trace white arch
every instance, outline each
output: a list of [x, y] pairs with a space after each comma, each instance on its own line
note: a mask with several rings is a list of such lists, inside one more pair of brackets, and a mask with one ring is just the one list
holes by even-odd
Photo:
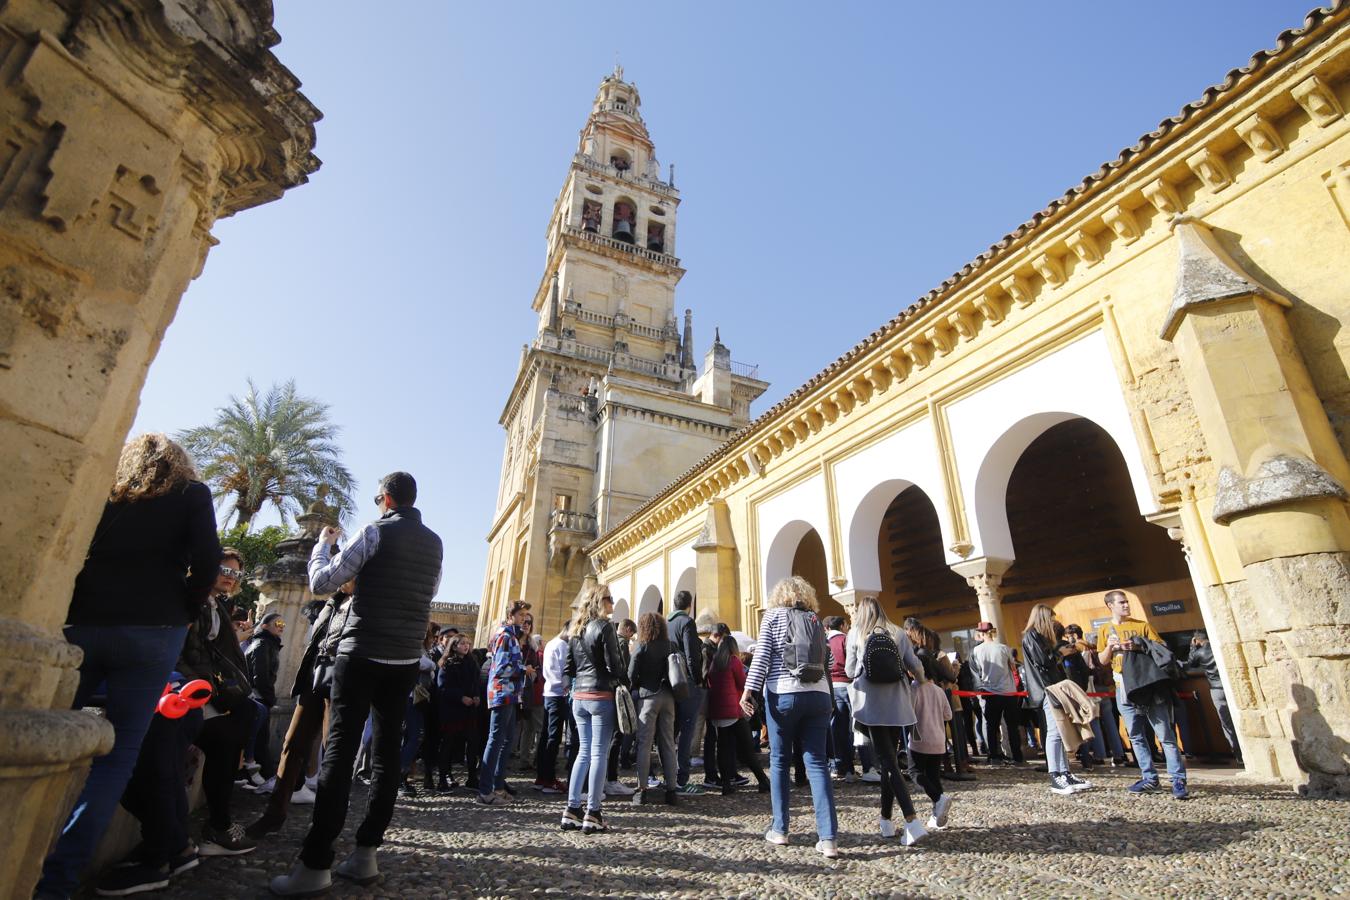
[[662, 597], [660, 589], [654, 584], [648, 586], [644, 591], [638, 605], [637, 612], [637, 618], [649, 612], [658, 612], [662, 605]]
[[885, 512], [896, 496], [914, 484], [910, 481], [899, 479], [889, 479], [874, 486], [859, 502], [853, 513], [848, 529], [848, 558], [850, 582], [852, 586], [865, 586], [877, 590], [882, 586], [878, 545], [879, 531]]
[[811, 531], [816, 529], [808, 522], [799, 519], [790, 521], [781, 528], [771, 543], [765, 557], [765, 574], [764, 591], [766, 600], [768, 593], [778, 581], [792, 575], [792, 564], [801, 540]]
[[670, 596], [674, 597], [682, 590], [686, 590], [696, 597], [697, 593], [697, 574], [695, 566], [688, 566], [680, 574], [676, 582], [673, 590]]
[[629, 611], [629, 605], [626, 599], [620, 598], [615, 600], [614, 611], [613, 610], [612, 620], [618, 622], [628, 618], [632, 618]]
[[1104, 335], [1096, 331], [952, 405], [947, 412], [975, 551], [973, 555], [1015, 559], [1006, 510], [1006, 488], [1014, 466], [1030, 443], [1052, 426], [1079, 417], [1096, 423], [1112, 438], [1122, 453], [1141, 514], [1152, 511], [1155, 505], [1139, 447]]

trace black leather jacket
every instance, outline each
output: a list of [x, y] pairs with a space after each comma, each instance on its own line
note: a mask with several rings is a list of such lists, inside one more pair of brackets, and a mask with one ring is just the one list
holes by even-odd
[[673, 644], [664, 637], [647, 643], [639, 644], [631, 659], [628, 671], [630, 681], [640, 697], [648, 697], [656, 694], [667, 685], [668, 673], [668, 659], [673, 649]]
[[1211, 645], [1207, 643], [1200, 646], [1192, 646], [1188, 658], [1181, 664], [1183, 669], [1189, 671], [1198, 669], [1202, 670], [1211, 688], [1222, 690], [1223, 686]]
[[279, 669], [279, 656], [282, 645], [281, 640], [271, 633], [260, 628], [256, 632], [245, 653], [253, 688], [261, 701], [270, 708], [276, 704], [276, 693], [275, 684]]
[[612, 623], [603, 619], [595, 619], [587, 624], [580, 636], [573, 636], [570, 640], [566, 674], [573, 680], [573, 693], [590, 692], [612, 692], [619, 683], [627, 687], [629, 679], [620, 653], [616, 631]]
[[1024, 689], [1028, 692], [1027, 705], [1031, 708], [1039, 708], [1044, 704], [1045, 688], [1067, 679], [1060, 663], [1061, 656], [1057, 648], [1068, 645], [1062, 641], [1054, 648], [1048, 647], [1045, 639], [1039, 632], [1028, 631], [1023, 634], [1022, 648], [1025, 661], [1024, 676]]

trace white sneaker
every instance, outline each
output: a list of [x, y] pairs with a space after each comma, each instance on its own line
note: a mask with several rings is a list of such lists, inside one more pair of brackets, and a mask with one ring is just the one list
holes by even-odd
[[1066, 772], [1064, 776], [1065, 780], [1075, 793], [1091, 789], [1093, 784], [1085, 780], [1077, 777], [1071, 773]]
[[933, 818], [940, 829], [947, 825], [950, 807], [952, 803], [952, 796], [946, 793], [942, 793], [934, 805], [933, 814]]
[[260, 795], [266, 795], [272, 793], [275, 788], [276, 782], [275, 777], [272, 777], [259, 786], [254, 789], [254, 793]]
[[870, 770], [861, 774], [860, 780], [867, 783], [881, 783], [881, 777], [879, 773], [874, 770]]
[[902, 843], [906, 846], [912, 846], [924, 838], [928, 836], [928, 831], [917, 819], [912, 821], [907, 821], [904, 826], [904, 833], [902, 837]]
[[300, 789], [293, 792], [290, 803], [294, 805], [311, 805], [315, 803], [316, 795], [306, 782]]
[[815, 844], [815, 849], [828, 859], [836, 859], [839, 855], [835, 840], [820, 840]]
[[786, 846], [788, 843], [788, 837], [786, 834], [770, 829], [765, 832], [764, 839], [769, 843], [780, 846]]
[[894, 838], [897, 832], [896, 828], [892, 820], [884, 818], [880, 818], [879, 823], [880, 834], [884, 838]]
[[629, 797], [636, 793], [634, 789], [629, 787], [618, 781], [610, 781], [605, 784], [605, 792], [607, 796]]
[[943, 830], [942, 826], [938, 825], [935, 817], [930, 816], [925, 824], [925, 828], [930, 832]]
[[256, 769], [247, 779], [247, 784], [255, 788], [262, 787], [266, 782]]
[[653, 776], [649, 776], [646, 787], [649, 789], [656, 789], [662, 787], [663, 783], [661, 780]]

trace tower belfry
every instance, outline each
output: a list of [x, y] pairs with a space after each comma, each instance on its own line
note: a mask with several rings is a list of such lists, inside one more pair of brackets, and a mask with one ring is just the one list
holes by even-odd
[[486, 637], [508, 601], [521, 598], [533, 603], [538, 633], [552, 636], [562, 624], [590, 566], [584, 548], [750, 421], [750, 403], [767, 389], [754, 367], [735, 365], [719, 340], [707, 354], [703, 374], [696, 370], [691, 310], [684, 310], [683, 332], [676, 318], [675, 289], [684, 272], [676, 253], [679, 190], [662, 177], [654, 143], [641, 114], [641, 98], [636, 85], [625, 81], [617, 59], [614, 71], [601, 80], [548, 224], [544, 270], [532, 301], [538, 324], [500, 419], [506, 443], [482, 599], [479, 636]]

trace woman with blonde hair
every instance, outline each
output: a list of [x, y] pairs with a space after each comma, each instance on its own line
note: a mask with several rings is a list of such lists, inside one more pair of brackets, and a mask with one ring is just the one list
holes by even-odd
[[1022, 636], [1022, 647], [1025, 660], [1025, 684], [1031, 709], [1043, 708], [1045, 713], [1044, 745], [1052, 793], [1066, 795], [1088, 789], [1091, 784], [1069, 772], [1069, 762], [1054, 714], [1054, 702], [1046, 688], [1067, 679], [1059, 661], [1071, 647], [1063, 638], [1062, 628], [1058, 629], [1052, 609], [1046, 604], [1038, 603], [1032, 609]]
[[101, 684], [106, 686], [106, 718], [115, 730], [113, 751], [95, 759], [88, 778], [57, 843], [45, 863], [37, 895], [66, 897], [75, 889], [129, 781], [157, 703], [182, 648], [189, 623], [196, 617], [221, 571], [222, 555], [210, 490], [198, 480], [195, 468], [183, 448], [162, 434], [145, 434], [132, 439], [123, 448], [108, 499], [91, 541], [85, 563], [77, 577], [64, 630], [65, 638], [82, 649], [83, 657], [73, 708], [85, 707]]
[[919, 820], [902, 776], [898, 753], [901, 731], [917, 723], [907, 672], [918, 686], [926, 683], [924, 669], [909, 637], [889, 620], [880, 604], [874, 597], [864, 596], [856, 602], [852, 618], [854, 624], [847, 637], [845, 674], [853, 679], [849, 689], [856, 728], [870, 737], [881, 778], [881, 811], [879, 827], [882, 836], [888, 838], [898, 834], [892, 819], [894, 801], [899, 801], [904, 819], [902, 841], [910, 846], [926, 836], [927, 831]]
[[[570, 775], [567, 805], [560, 824], [563, 830], [581, 830], [584, 834], [603, 833], [608, 830], [600, 810], [605, 789], [609, 747], [617, 726], [615, 687], [628, 685], [628, 674], [622, 662], [615, 628], [609, 619], [615, 603], [607, 585], [596, 584], [584, 588], [575, 603], [575, 613], [571, 624], [566, 673], [572, 681], [572, 706], [578, 734], [579, 750]], [[589, 776], [587, 806], [583, 817], [582, 792]]]
[[772, 803], [772, 822], [764, 840], [777, 845], [788, 844], [789, 769], [794, 741], [801, 741], [817, 825], [817, 851], [829, 859], [837, 858], [837, 817], [827, 765], [826, 740], [833, 703], [828, 673], [829, 659], [824, 630], [818, 618], [818, 604], [813, 586], [798, 575], [778, 581], [771, 593], [759, 629], [754, 655], [739, 704], [748, 716], [755, 712], [755, 696], [762, 688], [770, 742], [769, 780]]

